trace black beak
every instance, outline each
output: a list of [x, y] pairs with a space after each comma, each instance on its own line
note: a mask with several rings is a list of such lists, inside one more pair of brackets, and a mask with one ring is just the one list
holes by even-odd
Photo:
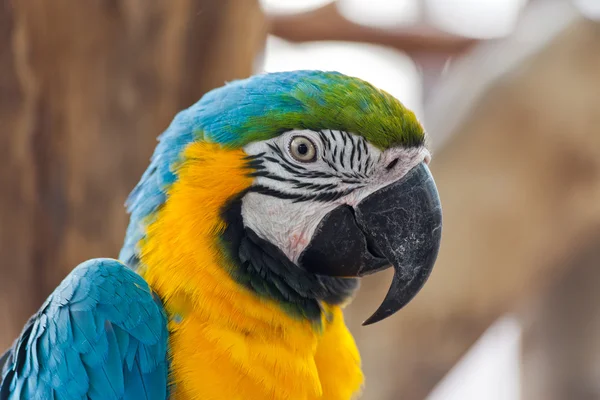
[[410, 171], [401, 179], [371, 194], [352, 209], [350, 206], [340, 206], [324, 217], [310, 243], [300, 257], [299, 262], [304, 268], [317, 274], [332, 276], [354, 277], [366, 275], [393, 266], [395, 272], [392, 284], [383, 302], [376, 312], [362, 324], [367, 325], [380, 321], [392, 315], [406, 305], [420, 290], [429, 276], [436, 260], [440, 244], [442, 223], [441, 206], [437, 190], [432, 176], [426, 164], [421, 163]]

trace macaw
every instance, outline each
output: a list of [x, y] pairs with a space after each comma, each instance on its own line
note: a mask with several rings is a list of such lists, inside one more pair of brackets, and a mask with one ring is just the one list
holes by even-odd
[[394, 97], [364, 81], [335, 72], [295, 71], [263, 74], [231, 82], [206, 94], [195, 104], [178, 114], [160, 138], [149, 166], [127, 201], [130, 221], [119, 259], [93, 259], [76, 266], [28, 322], [13, 346], [4, 356], [0, 400], [19, 399], [154, 399], [187, 399], [220, 400], [249, 399], [346, 400], [359, 395], [363, 384], [359, 353], [341, 312], [357, 288], [359, 277], [393, 266], [394, 280], [381, 306], [364, 324], [377, 322], [395, 313], [412, 299], [427, 280], [437, 256], [441, 234], [441, 207], [435, 183], [428, 168], [430, 154], [425, 145], [426, 133], [413, 113]]

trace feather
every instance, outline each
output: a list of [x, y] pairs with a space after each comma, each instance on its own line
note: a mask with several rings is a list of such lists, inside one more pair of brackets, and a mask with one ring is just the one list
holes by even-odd
[[[0, 385], [0, 400], [27, 398], [73, 400], [92, 398], [100, 400], [117, 399], [130, 400], [144, 398], [165, 400], [167, 391], [167, 321], [160, 302], [156, 300], [141, 277], [116, 260], [108, 259], [95, 259], [85, 262], [74, 269], [48, 299], [37, 314], [32, 317], [13, 346], [0, 360], [5, 366]], [[139, 391], [148, 386], [154, 391], [150, 398]], [[143, 365], [137, 372], [132, 370], [133, 365]]]

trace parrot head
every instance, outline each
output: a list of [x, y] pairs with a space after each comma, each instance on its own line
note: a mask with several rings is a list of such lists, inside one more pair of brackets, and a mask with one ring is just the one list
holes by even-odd
[[[420, 290], [430, 274], [437, 256], [441, 235], [441, 207], [436, 187], [427, 165], [431, 156], [425, 146], [426, 135], [414, 114], [393, 97], [364, 81], [335, 72], [294, 71], [259, 75], [230, 83], [208, 93], [196, 104], [180, 113], [161, 137], [150, 166], [128, 200], [131, 222], [120, 258], [135, 269], [140, 263], [140, 246], [148, 232], [148, 227], [170, 200], [170, 188], [179, 180], [182, 166], [198, 163], [201, 176], [211, 176], [221, 183], [234, 179], [229, 168], [242, 168], [246, 183], [226, 195], [219, 207], [220, 223], [212, 229], [218, 247], [227, 255], [229, 271], [234, 279], [260, 294], [277, 299], [283, 303], [322, 302], [337, 304], [345, 302], [356, 288], [359, 277], [392, 267], [395, 272], [391, 287], [381, 306], [364, 324], [370, 324], [388, 317], [406, 305]], [[236, 155], [235, 162], [223, 160], [221, 165], [204, 162], [220, 151]], [[198, 143], [212, 146], [210, 152], [197, 155], [185, 150]], [[200, 214], [205, 204], [188, 204]]]

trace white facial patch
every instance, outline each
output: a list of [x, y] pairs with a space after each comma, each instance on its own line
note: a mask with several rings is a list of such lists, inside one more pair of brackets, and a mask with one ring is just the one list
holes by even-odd
[[[370, 144], [361, 136], [341, 131], [325, 130], [318, 132], [307, 130], [292, 130], [270, 140], [252, 143], [244, 147], [244, 151], [254, 160], [256, 178], [250, 190], [242, 199], [242, 216], [245, 226], [253, 230], [258, 235], [281, 249], [291, 261], [296, 262], [309, 243], [323, 217], [338, 206], [345, 204], [353, 206], [372, 193], [400, 179], [410, 170], [423, 161], [429, 162], [430, 154], [424, 147], [408, 148], [392, 148], [383, 152]], [[297, 146], [291, 146], [295, 139], [297, 144], [299, 139], [303, 143], [312, 144], [316, 153], [314, 161], [298, 161]]]

